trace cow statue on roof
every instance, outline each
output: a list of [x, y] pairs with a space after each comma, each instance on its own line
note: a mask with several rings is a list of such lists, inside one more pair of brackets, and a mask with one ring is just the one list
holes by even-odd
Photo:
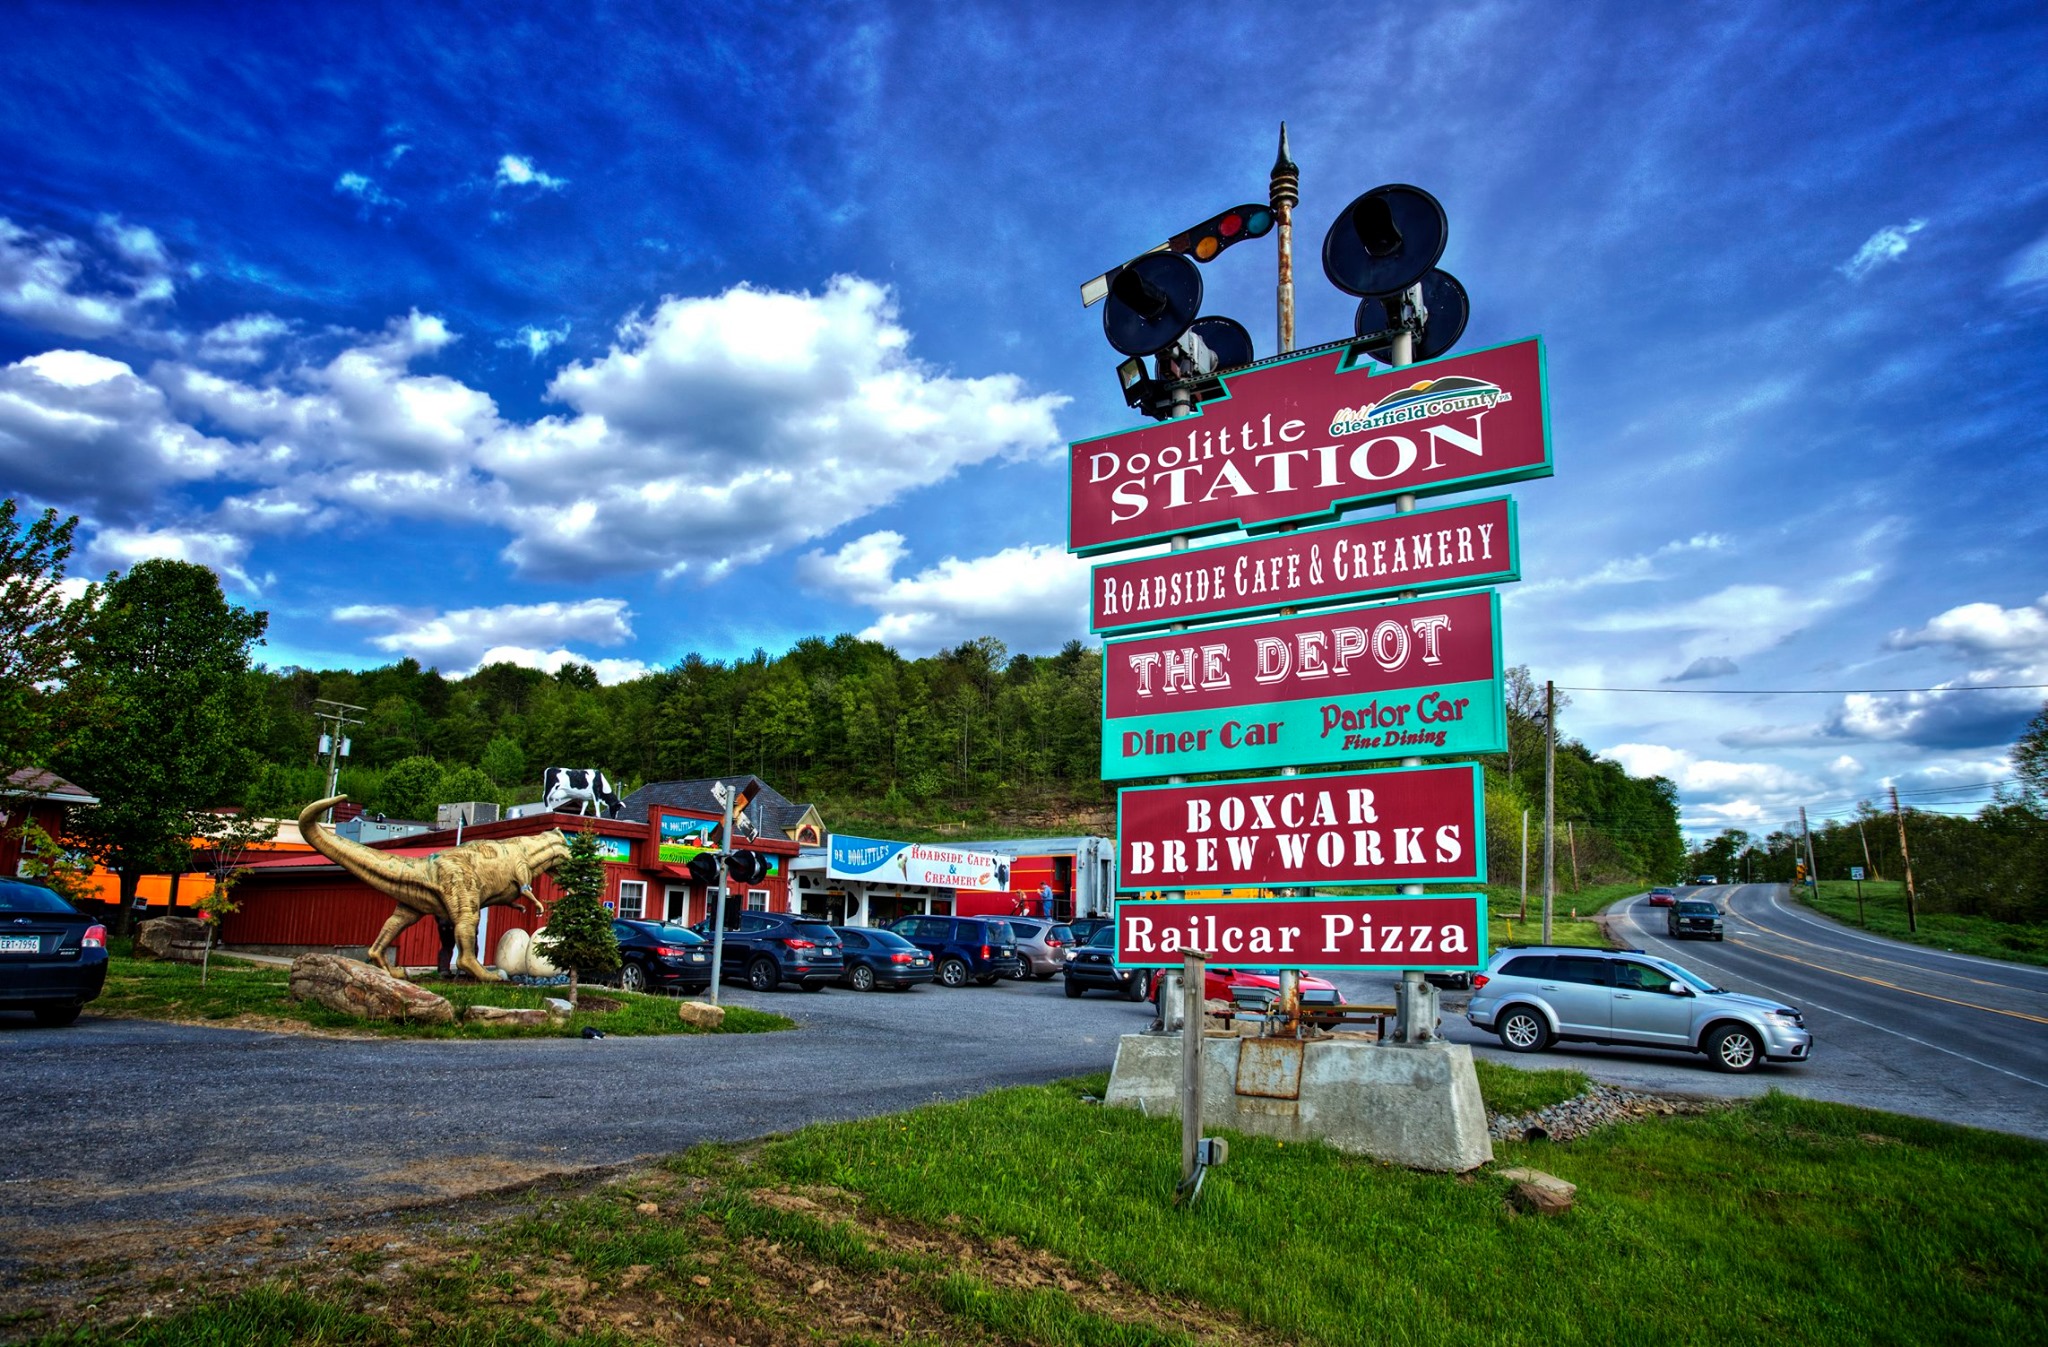
[[567, 812], [567, 806], [573, 802], [578, 804], [576, 811], [579, 815], [594, 811], [599, 818], [618, 818], [623, 810], [623, 803], [602, 771], [595, 769], [568, 769], [550, 767], [544, 772], [542, 804], [548, 812]]

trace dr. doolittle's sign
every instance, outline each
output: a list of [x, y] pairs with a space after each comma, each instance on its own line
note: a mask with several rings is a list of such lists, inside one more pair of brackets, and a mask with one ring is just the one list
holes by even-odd
[[1008, 887], [1010, 858], [1006, 856], [939, 845], [918, 844], [834, 834], [828, 837], [826, 877], [835, 879], [902, 884], [982, 892], [1002, 892]]
[[1415, 756], [1502, 752], [1507, 744], [1500, 678], [1498, 595], [1487, 591], [1128, 638], [1105, 644], [1102, 776], [1108, 780]]
[[1475, 587], [1520, 579], [1515, 503], [1505, 496], [1466, 503], [1327, 526], [1237, 543], [1100, 564], [1092, 569], [1092, 631], [1110, 632], [1411, 591]]
[[1312, 885], [1486, 881], [1481, 768], [1462, 764], [1333, 775], [1292, 776], [1124, 789], [1119, 794], [1117, 887], [1121, 892], [1185, 888], [1291, 887]]
[[1329, 350], [1227, 376], [1224, 396], [1204, 403], [1193, 415], [1071, 444], [1069, 550], [1089, 555], [1158, 539], [1328, 516], [1343, 506], [1390, 500], [1401, 494], [1433, 495], [1551, 474], [1541, 339], [1534, 339], [1378, 372], [1361, 358]]
[[1361, 969], [1374, 968], [1430, 971], [1472, 971], [1483, 967], [1486, 959], [1485, 901], [1483, 894], [1446, 894], [1415, 897], [1323, 898], [1300, 900], [1202, 900], [1170, 903], [1120, 901], [1116, 906], [1118, 964], [1127, 967], [1179, 967], [1188, 950], [1204, 951], [1211, 966], [1229, 968]]

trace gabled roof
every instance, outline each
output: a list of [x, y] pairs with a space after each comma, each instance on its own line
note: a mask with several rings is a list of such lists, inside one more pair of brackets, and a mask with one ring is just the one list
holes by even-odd
[[99, 803], [98, 798], [91, 795], [82, 788], [48, 771], [37, 768], [22, 768], [9, 773], [0, 789], [0, 795], [32, 796], [68, 805], [91, 805]]
[[752, 786], [754, 796], [748, 810], [762, 834], [785, 839], [812, 811], [811, 805], [794, 803], [751, 774], [683, 781], [651, 782], [624, 797], [621, 819], [645, 823], [650, 807], [658, 805], [695, 811], [717, 816], [723, 809], [712, 793], [712, 785], [722, 781], [732, 790], [743, 794]]

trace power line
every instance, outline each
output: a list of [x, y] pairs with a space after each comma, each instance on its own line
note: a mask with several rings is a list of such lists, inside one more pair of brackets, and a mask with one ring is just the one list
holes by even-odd
[[1893, 694], [1971, 692], [2002, 690], [2048, 690], [2048, 684], [2012, 684], [2008, 685], [1967, 685], [1940, 687], [1829, 689], [1746, 689], [1655, 687], [1649, 688], [1576, 686], [1556, 685], [1558, 691], [1648, 694], [1770, 696], [1805, 695], [1836, 696], [1866, 694]]

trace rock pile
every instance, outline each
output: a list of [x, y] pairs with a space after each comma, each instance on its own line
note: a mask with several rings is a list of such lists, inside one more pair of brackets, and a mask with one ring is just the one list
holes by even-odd
[[207, 935], [205, 923], [195, 918], [178, 915], [168, 915], [142, 922], [136, 930], [132, 948], [135, 957], [196, 964], [201, 963], [205, 950]]
[[447, 999], [401, 979], [394, 978], [364, 963], [327, 954], [303, 954], [294, 959], [290, 969], [289, 994], [293, 1000], [311, 1000], [332, 1010], [370, 1020], [403, 1020], [428, 1024], [454, 1024], [454, 1009]]
[[1595, 1083], [1580, 1095], [1518, 1117], [1489, 1113], [1489, 1133], [1495, 1140], [1536, 1140], [1571, 1141], [1601, 1127], [1642, 1118], [1703, 1113], [1711, 1106], [1706, 1102], [1653, 1095]]

